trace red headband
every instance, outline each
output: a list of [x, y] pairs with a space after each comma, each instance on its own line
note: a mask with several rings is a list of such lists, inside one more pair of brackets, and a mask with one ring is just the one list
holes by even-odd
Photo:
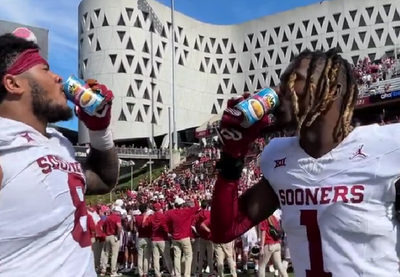
[[39, 64], [43, 64], [48, 65], [47, 61], [40, 56], [39, 51], [40, 50], [34, 49], [28, 49], [20, 54], [15, 61], [8, 69], [6, 73], [6, 74], [17, 75], [21, 74], [33, 67]]

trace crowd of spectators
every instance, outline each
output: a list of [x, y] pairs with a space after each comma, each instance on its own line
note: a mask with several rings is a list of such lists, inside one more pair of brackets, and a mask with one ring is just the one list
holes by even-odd
[[[213, 139], [209, 139], [206, 145], [198, 147], [196, 156], [188, 156], [188, 161], [183, 165], [172, 171], [165, 167], [160, 177], [152, 181], [145, 179], [141, 180], [136, 190], [128, 190], [120, 194], [118, 200], [123, 208], [125, 215], [129, 217], [129, 213], [134, 214], [140, 209], [140, 205], [145, 204], [151, 207], [159, 207], [164, 210], [171, 210], [178, 199], [186, 203], [191, 203], [194, 199], [199, 202], [211, 200], [213, 190], [216, 180], [216, 176], [215, 165], [221, 154], [218, 143]], [[261, 172], [259, 166], [259, 157], [266, 144], [272, 139], [276, 137], [293, 136], [295, 132], [288, 130], [270, 133], [264, 137], [256, 140], [248, 154], [240, 183], [239, 192], [241, 194], [260, 180], [261, 176]], [[382, 110], [380, 114], [375, 117], [373, 122], [361, 121], [355, 119], [354, 124], [356, 126], [374, 123], [382, 124], [387, 124], [399, 122], [398, 112], [393, 110], [389, 111]], [[115, 203], [97, 203], [92, 206], [89, 202], [88, 211], [95, 211], [102, 216], [112, 214], [112, 210], [115, 209]], [[127, 260], [118, 263], [126, 270], [134, 270], [135, 264], [128, 265]], [[128, 259], [127, 256], [122, 255], [123, 259]]]
[[[201, 148], [196, 156], [188, 157], [189, 161], [186, 166], [179, 166], [175, 171], [170, 171], [165, 167], [164, 171], [159, 178], [155, 179], [151, 183], [146, 179], [141, 180], [137, 189], [133, 191], [128, 190], [125, 194], [119, 196], [128, 206], [140, 204], [141, 202], [156, 201], [167, 208], [168, 203], [172, 203], [177, 196], [185, 200], [192, 199], [193, 195], [196, 195], [196, 199], [202, 200], [207, 199], [211, 199], [211, 194], [216, 179], [215, 164], [220, 157], [220, 151], [215, 143], [211, 143]], [[250, 186], [259, 179], [259, 171], [256, 166], [256, 162], [257, 157], [261, 152], [265, 144], [265, 139], [258, 139], [254, 144], [249, 154], [248, 162], [244, 171], [242, 186], [243, 190]], [[106, 205], [102, 208], [106, 210]]]
[[[388, 80], [394, 77], [397, 77], [399, 63], [400, 62], [391, 57], [385, 57], [378, 61], [372, 61], [367, 57], [363, 59], [360, 59], [358, 63], [353, 66], [354, 73], [358, 79], [358, 83], [360, 92], [360, 96], [364, 96], [365, 94], [369, 94], [373, 91], [377, 91], [372, 89], [372, 85], [376, 84], [382, 81]], [[390, 90], [390, 85], [388, 84], [381, 88], [386, 92]], [[379, 93], [382, 91], [378, 91]]]
[[[123, 209], [118, 209], [123, 218], [128, 218], [138, 213], [142, 204], [151, 207], [157, 207], [163, 210], [171, 210], [174, 205], [179, 201], [183, 203], [191, 203], [195, 201], [203, 203], [211, 201], [212, 193], [216, 179], [215, 163], [220, 157], [220, 150], [215, 140], [211, 139], [207, 144], [200, 149], [196, 156], [191, 156], [185, 166], [181, 166], [172, 171], [165, 167], [160, 177], [150, 182], [148, 179], [141, 180], [136, 190], [128, 190], [120, 194], [118, 200], [113, 203], [98, 203], [94, 204], [88, 203], [88, 209], [90, 213], [106, 217], [113, 214], [117, 201]], [[265, 139], [260, 138], [254, 144], [251, 151], [244, 169], [240, 184], [240, 194], [257, 182], [260, 178], [260, 171], [258, 167], [257, 159], [265, 144]], [[136, 259], [125, 255], [121, 255], [123, 260], [119, 263], [123, 272], [132, 270], [136, 268], [135, 263]], [[115, 265], [116, 261], [111, 261], [111, 268], [112, 276], [121, 276], [116, 271]], [[97, 254], [95, 260], [96, 267], [101, 268], [106, 267], [100, 265], [100, 254]], [[120, 250], [122, 254], [125, 246], [122, 241]], [[141, 271], [139, 265], [137, 270]]]

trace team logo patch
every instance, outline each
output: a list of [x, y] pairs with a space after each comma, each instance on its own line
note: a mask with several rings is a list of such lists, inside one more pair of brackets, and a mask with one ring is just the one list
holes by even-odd
[[275, 164], [274, 168], [282, 167], [286, 166], [286, 156], [285, 158], [276, 160], [274, 160]]
[[352, 159], [353, 159], [357, 157], [360, 158], [364, 159], [368, 157], [367, 156], [364, 152], [363, 149], [364, 145], [360, 145], [356, 152], [354, 152], [353, 156], [349, 158]]

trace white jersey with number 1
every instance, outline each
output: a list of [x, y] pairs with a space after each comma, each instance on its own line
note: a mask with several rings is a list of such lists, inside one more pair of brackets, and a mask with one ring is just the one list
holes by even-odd
[[398, 240], [397, 220], [394, 219], [395, 183], [400, 178], [400, 141], [397, 136], [400, 132], [400, 123], [385, 126], [373, 125], [357, 128], [334, 149], [322, 157], [315, 159], [306, 154], [300, 146], [298, 137], [279, 138], [272, 140], [265, 149], [261, 158], [261, 167], [263, 174], [277, 194], [281, 205], [283, 227], [287, 235], [288, 243], [291, 250], [291, 257], [297, 277], [399, 277]]
[[31, 127], [16, 121], [0, 118], [0, 164], [3, 172], [3, 176], [0, 186], [0, 277], [23, 277], [27, 276], [48, 277], [96, 277], [91, 246], [90, 234], [87, 225], [87, 212], [84, 200], [85, 180], [81, 166], [75, 159], [73, 148], [69, 141], [57, 131], [53, 129], [48, 129], [49, 137], [45, 137]]

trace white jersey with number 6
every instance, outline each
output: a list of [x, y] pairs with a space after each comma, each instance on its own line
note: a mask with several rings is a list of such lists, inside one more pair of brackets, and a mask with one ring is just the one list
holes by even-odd
[[96, 277], [91, 247], [90, 234], [87, 228], [87, 212], [84, 200], [85, 180], [80, 163], [75, 161], [73, 148], [69, 141], [57, 131], [53, 129], [48, 129], [49, 137], [45, 137], [32, 128], [22, 123], [6, 119], [0, 117], [0, 164], [3, 174], [0, 189], [0, 277], [22, 276], [59, 277]]
[[400, 123], [385, 126], [373, 125], [357, 128], [334, 149], [322, 157], [315, 159], [306, 154], [300, 146], [297, 137], [273, 139], [265, 149], [261, 158], [261, 168], [264, 175], [276, 193], [281, 203], [283, 227], [287, 235], [296, 277], [384, 277], [399, 277], [398, 240], [397, 220], [393, 217], [395, 197], [395, 182], [400, 178], [400, 141], [397, 136], [400, 132]]

